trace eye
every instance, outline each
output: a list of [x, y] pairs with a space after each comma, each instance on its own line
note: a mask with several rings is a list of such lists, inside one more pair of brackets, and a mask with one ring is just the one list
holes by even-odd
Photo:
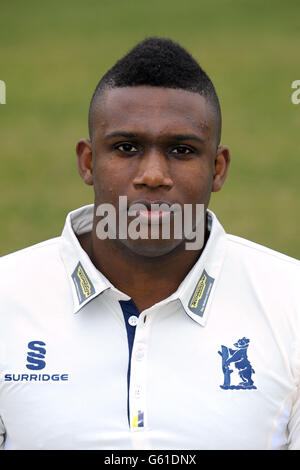
[[187, 155], [191, 153], [194, 153], [193, 149], [192, 149], [189, 147], [185, 146], [181, 145], [183, 146], [178, 146], [172, 149], [171, 152], [171, 153], [179, 155]]
[[130, 143], [125, 143], [127, 142], [120, 144], [119, 144], [115, 146], [116, 149], [122, 151], [120, 152], [129, 153], [134, 153], [138, 152], [138, 151], [137, 147]]

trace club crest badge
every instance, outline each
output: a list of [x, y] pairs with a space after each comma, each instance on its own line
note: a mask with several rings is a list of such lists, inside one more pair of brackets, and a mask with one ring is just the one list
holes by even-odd
[[[223, 389], [243, 389], [248, 390], [257, 388], [254, 383], [252, 376], [255, 372], [247, 356], [247, 352], [250, 340], [244, 337], [234, 343], [235, 350], [223, 345], [221, 347], [221, 351], [218, 351], [222, 358], [222, 369], [224, 376], [224, 384], [219, 386]], [[240, 380], [242, 381], [237, 384], [231, 384], [232, 378], [232, 374], [237, 375], [236, 372], [237, 371]], [[229, 367], [235, 366], [235, 370]]]

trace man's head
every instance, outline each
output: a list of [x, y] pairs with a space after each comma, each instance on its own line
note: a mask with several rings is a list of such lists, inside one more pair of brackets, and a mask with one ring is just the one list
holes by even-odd
[[[77, 143], [78, 165], [79, 171], [86, 184], [94, 185], [95, 207], [107, 202], [118, 208], [119, 196], [127, 196], [128, 206], [140, 201], [151, 203], [159, 201], [170, 205], [176, 203], [184, 210], [184, 205], [188, 204], [194, 207], [198, 204], [203, 204], [207, 209], [212, 191], [218, 191], [225, 180], [230, 159], [227, 147], [219, 145], [221, 130], [221, 115], [217, 95], [209, 78], [192, 57], [180, 46], [167, 39], [150, 38], [139, 44], [104, 75], [97, 87], [91, 101], [89, 116], [90, 140], [82, 139]], [[130, 251], [143, 256], [160, 256], [180, 247], [181, 240], [128, 240], [115, 240], [119, 245], [126, 246]]]
[[169, 39], [157, 38], [147, 38], [141, 42], [115, 64], [102, 78], [99, 82], [95, 90], [90, 103], [89, 114], [89, 129], [90, 139], [92, 140], [94, 128], [94, 121], [98, 110], [101, 105], [100, 100], [106, 90], [114, 88], [142, 86], [161, 87], [166, 88], [179, 89], [197, 93], [206, 98], [212, 108], [215, 120], [216, 142], [216, 146], [219, 146], [221, 135], [221, 111], [219, 101], [213, 83], [205, 72], [191, 55], [183, 48], [178, 44]]

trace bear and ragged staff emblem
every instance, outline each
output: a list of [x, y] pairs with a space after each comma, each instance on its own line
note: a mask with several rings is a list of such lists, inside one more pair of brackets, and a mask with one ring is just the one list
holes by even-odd
[[[222, 368], [224, 376], [224, 384], [219, 386], [223, 389], [255, 389], [257, 388], [252, 380], [252, 376], [255, 372], [247, 356], [247, 351], [250, 341], [248, 338], [243, 337], [243, 338], [238, 340], [234, 345], [236, 349], [231, 349], [226, 346], [222, 345], [221, 348], [222, 350], [217, 352], [222, 356]], [[228, 366], [233, 363], [237, 370], [242, 381], [237, 385], [231, 385], [231, 375], [234, 371]]]

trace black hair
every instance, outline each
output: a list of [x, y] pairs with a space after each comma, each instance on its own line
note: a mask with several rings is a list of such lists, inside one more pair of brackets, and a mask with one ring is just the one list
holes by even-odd
[[213, 84], [211, 80], [193, 57], [180, 45], [169, 39], [164, 38], [150, 37], [139, 43], [132, 49], [111, 68], [107, 71], [98, 84], [94, 92], [90, 103], [89, 114], [89, 128], [90, 138], [92, 135], [92, 130], [93, 112], [94, 104], [98, 96], [108, 88], [127, 87], [145, 85], [159, 87], [181, 89], [198, 93], [205, 97], [212, 106], [216, 116], [216, 125], [217, 145], [219, 145], [221, 134], [221, 111], [219, 101]]

